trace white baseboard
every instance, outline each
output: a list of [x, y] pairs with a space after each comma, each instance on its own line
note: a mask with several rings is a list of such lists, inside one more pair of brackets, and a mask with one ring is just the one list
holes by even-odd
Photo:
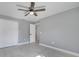
[[38, 44], [49, 48], [50, 48], [63, 52], [69, 54], [79, 57], [79, 54], [77, 53], [66, 50], [58, 48], [51, 46], [41, 43]]
[[25, 42], [21, 43], [11, 44], [9, 42], [9, 44], [4, 46], [0, 46], [0, 48], [4, 48], [14, 46], [20, 45], [29, 44], [29, 42]]
[[0, 48], [4, 48], [17, 45], [17, 43], [11, 44], [12, 43], [8, 43], [5, 45], [0, 46]]
[[29, 42], [25, 42], [21, 43], [17, 43], [17, 45], [20, 45], [29, 44]]

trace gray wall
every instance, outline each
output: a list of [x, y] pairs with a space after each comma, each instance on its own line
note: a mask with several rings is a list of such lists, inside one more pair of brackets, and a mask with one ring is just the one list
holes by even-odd
[[45, 18], [39, 22], [41, 24], [37, 25], [37, 30], [38, 38], [37, 38], [41, 44], [42, 43], [47, 44], [55, 47], [60, 48], [71, 51], [79, 53], [79, 8], [75, 8], [70, 10], [54, 15], [50, 16], [46, 18]]
[[19, 42], [25, 42], [30, 41], [30, 35], [29, 37], [30, 31], [30, 23], [24, 20], [23, 20], [19, 22]]
[[9, 16], [1, 15], [0, 14], [0, 19], [9, 20], [10, 21], [14, 21], [18, 23], [19, 25], [18, 30], [19, 28], [18, 32], [19, 36], [18, 37], [18, 43], [21, 43], [29, 41], [29, 37], [30, 29], [30, 23], [31, 23], [33, 22], [29, 22], [25, 20], [21, 19], [17, 19]]

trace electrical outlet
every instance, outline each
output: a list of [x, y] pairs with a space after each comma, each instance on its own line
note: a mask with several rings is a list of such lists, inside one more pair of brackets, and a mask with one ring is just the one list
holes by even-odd
[[26, 39], [23, 40], [26, 41]]
[[50, 43], [53, 44], [55, 44], [55, 42]]

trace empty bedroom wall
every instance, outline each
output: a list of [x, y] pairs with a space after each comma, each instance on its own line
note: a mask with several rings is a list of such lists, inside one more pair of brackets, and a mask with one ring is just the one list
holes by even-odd
[[[18, 43], [22, 43], [30, 41], [29, 40], [30, 27], [30, 23], [32, 22], [25, 21], [27, 20], [13, 18], [13, 17], [2, 15], [0, 15], [0, 19], [2, 19], [10, 21], [17, 22], [18, 24]], [[7, 28], [7, 27], [6, 26], [6, 28]]]
[[67, 50], [74, 52], [75, 52], [79, 53], [79, 6], [78, 8], [74, 8], [70, 10], [64, 12], [54, 15], [48, 17], [43, 19], [44, 20], [40, 20], [39, 25], [37, 25], [37, 35], [38, 33], [37, 39], [38, 39], [40, 43], [42, 43], [53, 46], [59, 48]]

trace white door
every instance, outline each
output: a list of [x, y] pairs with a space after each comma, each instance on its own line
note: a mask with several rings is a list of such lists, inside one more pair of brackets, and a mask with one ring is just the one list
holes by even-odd
[[30, 43], [31, 43], [35, 42], [35, 24], [30, 24]]
[[9, 46], [16, 45], [18, 41], [18, 23], [13, 21], [8, 20], [0, 19], [0, 48]]

